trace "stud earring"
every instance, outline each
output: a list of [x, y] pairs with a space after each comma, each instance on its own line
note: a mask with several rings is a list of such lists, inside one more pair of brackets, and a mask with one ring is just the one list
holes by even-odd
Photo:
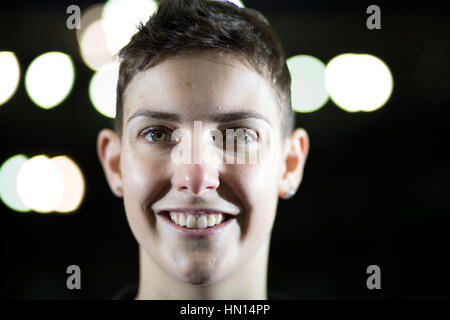
[[286, 200], [287, 199], [291, 198], [295, 193], [293, 190], [289, 190], [286, 194], [285, 198], [286, 196]]

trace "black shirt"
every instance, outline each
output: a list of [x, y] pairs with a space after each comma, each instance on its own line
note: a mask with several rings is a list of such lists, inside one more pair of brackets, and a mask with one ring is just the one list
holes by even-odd
[[[137, 284], [131, 284], [124, 287], [117, 292], [112, 298], [112, 300], [132, 300], [136, 297], [137, 293]], [[270, 290], [268, 290], [268, 300], [298, 300], [295, 298], [287, 295], [276, 291]]]

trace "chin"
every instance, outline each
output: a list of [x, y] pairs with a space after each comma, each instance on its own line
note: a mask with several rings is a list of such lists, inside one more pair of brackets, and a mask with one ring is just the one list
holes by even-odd
[[223, 278], [222, 272], [214, 268], [205, 268], [206, 262], [202, 264], [195, 264], [191, 265], [188, 269], [183, 271], [180, 280], [191, 285], [202, 286], [210, 285], [219, 281]]
[[199, 286], [205, 286], [211, 284], [215, 282], [212, 277], [211, 274], [205, 274], [201, 272], [196, 272], [187, 276], [187, 281], [184, 281], [192, 285]]

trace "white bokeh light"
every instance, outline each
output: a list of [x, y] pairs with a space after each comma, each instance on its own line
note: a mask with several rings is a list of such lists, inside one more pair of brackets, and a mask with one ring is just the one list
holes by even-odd
[[69, 94], [73, 86], [75, 74], [74, 66], [72, 60], [69, 55], [61, 52], [49, 52], [39, 56], [32, 61], [25, 74], [25, 85], [27, 93], [32, 101], [37, 105], [45, 109], [54, 107], [62, 102]]
[[40, 155], [29, 159], [19, 170], [17, 178], [17, 191], [20, 198], [25, 205], [37, 212], [45, 213], [53, 211], [62, 200], [63, 190], [63, 177], [57, 165], [46, 156]]
[[81, 34], [79, 42], [81, 56], [86, 65], [92, 70], [97, 71], [103, 66], [114, 61], [107, 47], [105, 33], [103, 29], [103, 25], [101, 19], [93, 22], [87, 26], [85, 31]]
[[82, 172], [77, 165], [73, 160], [66, 156], [59, 156], [50, 159], [56, 164], [63, 177], [63, 193], [61, 201], [56, 207], [53, 211], [64, 213], [71, 212], [77, 209], [81, 203], [85, 192], [85, 184]]
[[157, 3], [153, 0], [108, 0], [103, 7], [102, 20], [106, 36], [107, 47], [112, 55], [117, 54], [119, 50], [129, 42], [133, 34], [137, 32], [137, 27], [141, 21], [144, 25], [149, 19], [152, 14], [157, 10]]
[[91, 80], [89, 87], [89, 95], [92, 103], [98, 112], [105, 116], [110, 118], [114, 118], [116, 113], [116, 89], [119, 73], [119, 63], [114, 62], [104, 66], [98, 71], [94, 74]]
[[322, 108], [328, 100], [328, 93], [325, 86], [325, 64], [315, 57], [307, 55], [299, 55], [291, 57], [286, 61], [292, 78], [291, 87], [291, 98], [293, 110], [299, 112], [312, 112]]
[[0, 51], [0, 105], [5, 103], [13, 96], [17, 89], [19, 83], [20, 77], [20, 68], [19, 63], [16, 56], [13, 52], [5, 51]]
[[16, 211], [23, 212], [30, 211], [30, 208], [26, 206], [20, 198], [17, 192], [17, 176], [20, 169], [26, 162], [29, 159], [24, 155], [20, 154], [9, 158], [4, 162], [0, 168], [0, 198], [6, 206]]
[[373, 111], [383, 106], [387, 101], [392, 93], [393, 85], [393, 80], [391, 72], [385, 63], [375, 56], [367, 54], [349, 54], [340, 55], [334, 58], [328, 63], [325, 73], [325, 84], [331, 98], [336, 105], [349, 112], [366, 111]]

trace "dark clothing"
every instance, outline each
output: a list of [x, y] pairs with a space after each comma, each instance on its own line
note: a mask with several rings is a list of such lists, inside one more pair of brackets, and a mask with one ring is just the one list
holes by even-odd
[[[112, 300], [132, 300], [136, 297], [137, 293], [137, 284], [132, 284], [125, 287], [124, 287], [120, 290], [113, 296]], [[269, 289], [268, 294], [268, 300], [296, 300], [295, 298]]]

